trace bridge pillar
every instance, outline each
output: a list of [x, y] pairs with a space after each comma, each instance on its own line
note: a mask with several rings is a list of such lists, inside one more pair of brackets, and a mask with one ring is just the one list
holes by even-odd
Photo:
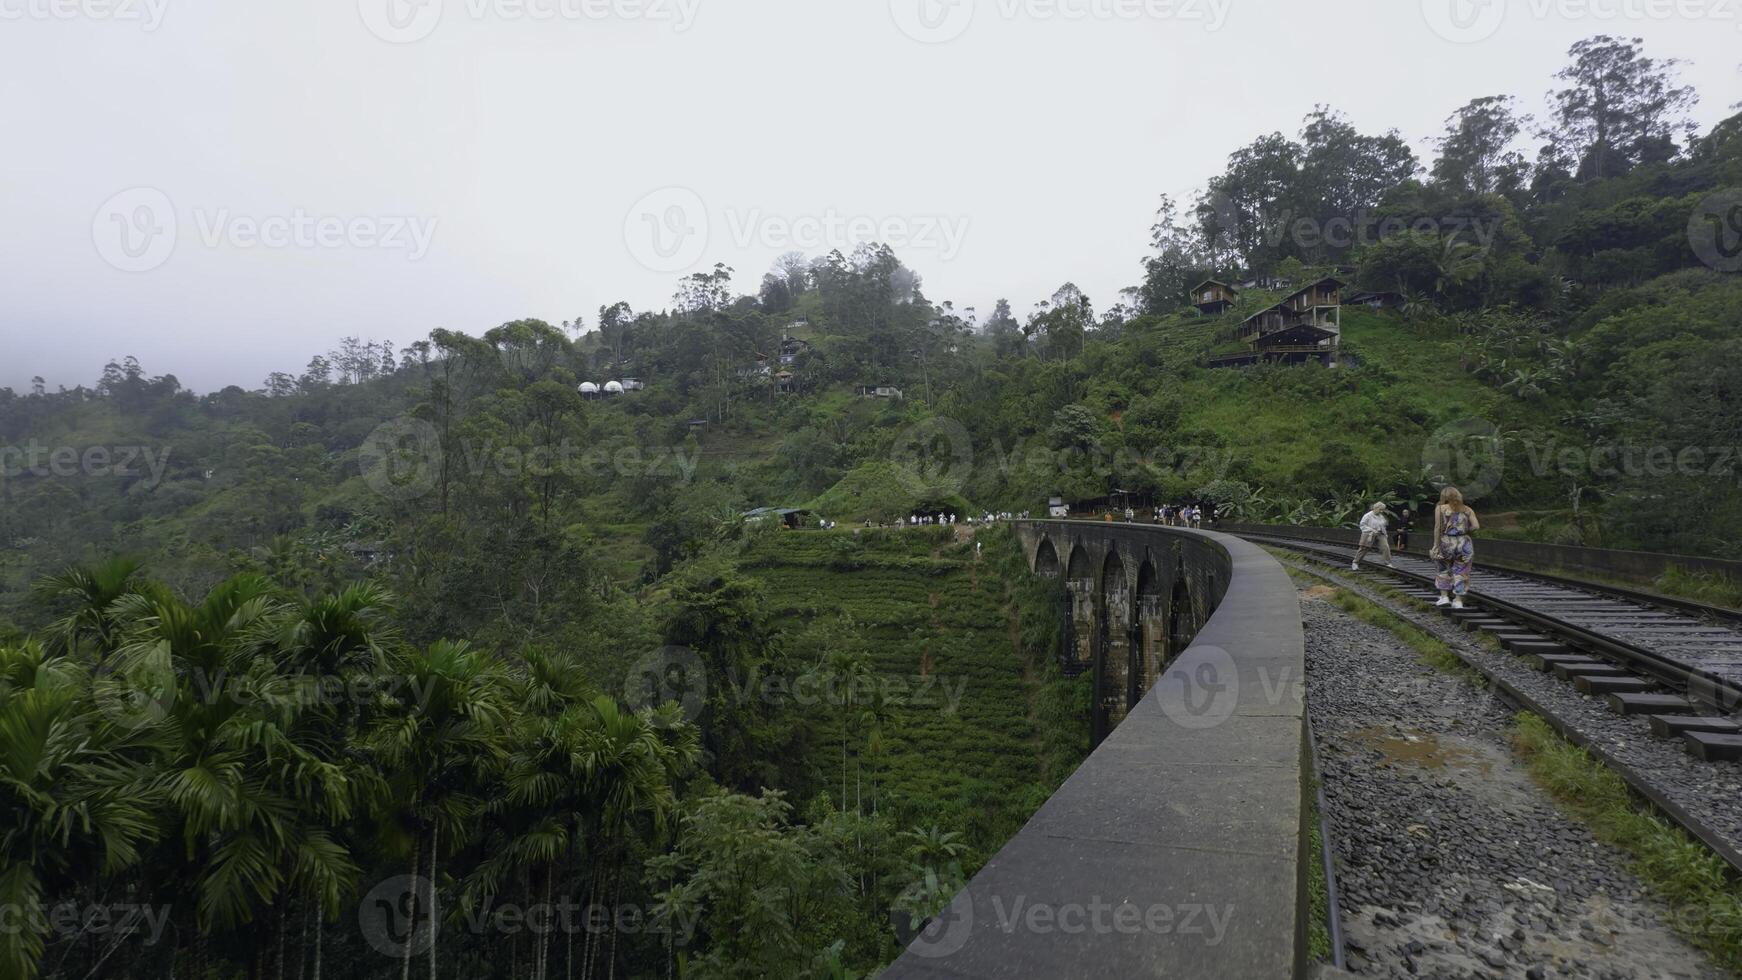
[[1132, 613], [1132, 599], [1128, 590], [1121, 583], [1110, 583], [1105, 600], [1105, 646], [1100, 667], [1099, 704], [1104, 722], [1102, 733], [1109, 732], [1123, 720], [1132, 704], [1131, 693], [1133, 684]]
[[1133, 707], [1151, 689], [1160, 677], [1164, 668], [1163, 660], [1167, 653], [1166, 642], [1167, 621], [1161, 595], [1150, 594], [1139, 597], [1136, 628], [1137, 642], [1133, 658], [1137, 664], [1135, 692], [1132, 702]]
[[1094, 666], [1096, 641], [1100, 627], [1096, 606], [1095, 582], [1092, 578], [1066, 580], [1068, 617], [1065, 673], [1069, 676], [1075, 676]]

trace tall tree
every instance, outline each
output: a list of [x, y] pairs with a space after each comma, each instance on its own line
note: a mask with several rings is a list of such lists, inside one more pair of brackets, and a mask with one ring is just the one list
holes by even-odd
[[1669, 160], [1677, 153], [1676, 134], [1691, 140], [1694, 126], [1685, 114], [1698, 102], [1693, 87], [1679, 85], [1679, 59], [1659, 61], [1643, 56], [1641, 39], [1600, 35], [1576, 43], [1568, 50], [1573, 63], [1556, 74], [1567, 86], [1552, 93], [1555, 127], [1544, 135], [1556, 144], [1562, 157], [1575, 162], [1581, 181], [1619, 176], [1638, 164]]
[[1432, 180], [1444, 188], [1473, 194], [1508, 193], [1521, 188], [1529, 172], [1529, 162], [1513, 146], [1530, 120], [1530, 116], [1518, 114], [1514, 107], [1516, 100], [1511, 96], [1488, 96], [1472, 100], [1447, 119], [1445, 135], [1434, 140], [1439, 156], [1432, 168]]

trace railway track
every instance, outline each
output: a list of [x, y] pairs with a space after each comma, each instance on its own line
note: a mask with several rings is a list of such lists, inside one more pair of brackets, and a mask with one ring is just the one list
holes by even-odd
[[[1742, 761], [1742, 629], [1731, 619], [1690, 603], [1653, 601], [1604, 586], [1586, 586], [1567, 579], [1513, 571], [1489, 571], [1478, 568], [1479, 577], [1462, 610], [1438, 607], [1467, 630], [1487, 633], [1534, 668], [1566, 681], [1580, 694], [1602, 698], [1616, 715], [1645, 716], [1655, 736], [1679, 741], [1690, 754], [1707, 762]], [[1434, 563], [1417, 557], [1397, 555], [1394, 568], [1372, 563], [1363, 568], [1395, 579], [1410, 598], [1431, 606], [1438, 594], [1433, 590]], [[1312, 560], [1348, 569], [1354, 549], [1320, 541], [1246, 533], [1248, 540], [1301, 553]]]

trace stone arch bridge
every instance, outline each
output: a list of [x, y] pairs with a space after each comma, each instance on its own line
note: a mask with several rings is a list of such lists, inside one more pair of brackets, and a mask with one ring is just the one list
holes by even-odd
[[1231, 576], [1227, 552], [1205, 538], [1160, 527], [1113, 523], [1023, 522], [1015, 528], [1031, 570], [1040, 577], [1062, 583], [1066, 625], [1060, 661], [1068, 677], [1092, 672], [1095, 687], [1091, 737], [1096, 746], [1143, 699], [1173, 660], [1188, 647], [1220, 603]]

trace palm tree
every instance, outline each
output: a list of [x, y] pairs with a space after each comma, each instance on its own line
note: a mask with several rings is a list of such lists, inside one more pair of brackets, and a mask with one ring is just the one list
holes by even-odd
[[254, 943], [257, 964], [275, 956], [282, 966], [285, 915], [291, 895], [314, 901], [331, 918], [361, 872], [334, 833], [356, 813], [370, 783], [369, 773], [346, 754], [345, 740], [334, 731], [321, 705], [308, 699], [303, 678], [280, 672], [279, 666], [297, 661], [298, 651], [283, 652], [281, 641], [310, 634], [294, 625], [297, 612], [264, 577], [242, 575], [216, 587], [199, 606], [190, 606], [160, 592], [127, 594], [114, 604], [123, 625], [114, 659], [121, 682], [159, 698], [146, 711], [126, 714], [128, 723], [155, 728], [165, 743], [156, 784], [168, 800], [169, 820], [181, 844], [182, 857], [165, 861], [184, 870], [165, 884], [180, 891], [179, 877], [195, 895], [193, 973], [203, 970], [207, 937], [254, 922], [269, 910], [278, 909], [279, 945]]
[[[584, 906], [590, 908], [616, 896], [626, 856], [637, 841], [657, 842], [669, 831], [676, 804], [676, 787], [700, 759], [699, 735], [673, 704], [631, 715], [611, 698], [601, 696], [567, 706], [558, 716], [529, 721], [504, 778], [505, 797], [490, 809], [515, 817], [518, 829], [496, 843], [467, 886], [466, 904], [477, 905], [518, 879], [543, 885], [542, 901], [548, 903], [559, 877], [566, 879], [570, 861], [583, 856], [592, 870]], [[589, 932], [582, 953], [582, 978], [593, 976], [600, 952], [598, 935]], [[543, 980], [550, 966], [547, 937], [541, 937], [534, 957], [533, 976]], [[615, 974], [616, 934], [605, 953], [607, 974]]]
[[[431, 884], [439, 881], [439, 861], [444, 840], [451, 850], [462, 843], [474, 817], [485, 808], [480, 792], [507, 760], [505, 733], [507, 677], [498, 659], [463, 642], [440, 641], [426, 648], [401, 654], [395, 670], [408, 681], [396, 711], [376, 723], [369, 739], [375, 755], [387, 771], [387, 798], [394, 802], [390, 832], [409, 839], [412, 876], [421, 874], [426, 840]], [[438, 942], [433, 937], [429, 951], [430, 974], [435, 975]], [[407, 943], [401, 977], [409, 976], [412, 943]]]
[[1442, 301], [1453, 288], [1464, 284], [1482, 272], [1482, 251], [1471, 243], [1449, 240], [1435, 262], [1435, 277], [1434, 292]]
[[[0, 824], [7, 828], [0, 836], [0, 906], [18, 910], [41, 910], [46, 895], [62, 894], [99, 874], [112, 874], [138, 862], [139, 848], [157, 835], [152, 813], [160, 799], [150, 775], [151, 734], [108, 722], [87, 697], [87, 672], [66, 658], [52, 657], [35, 643], [0, 651]], [[45, 943], [41, 915], [27, 914], [22, 928], [0, 929], [0, 975], [25, 978], [37, 977]], [[96, 963], [97, 968], [117, 947], [111, 946]]]
[[116, 640], [116, 622], [112, 609], [119, 598], [137, 591], [136, 577], [141, 569], [141, 563], [130, 559], [114, 559], [92, 566], [74, 566], [36, 583], [32, 590], [39, 596], [48, 600], [69, 600], [76, 604], [73, 611], [47, 628], [57, 651], [70, 652], [89, 647], [100, 655], [113, 650]]

